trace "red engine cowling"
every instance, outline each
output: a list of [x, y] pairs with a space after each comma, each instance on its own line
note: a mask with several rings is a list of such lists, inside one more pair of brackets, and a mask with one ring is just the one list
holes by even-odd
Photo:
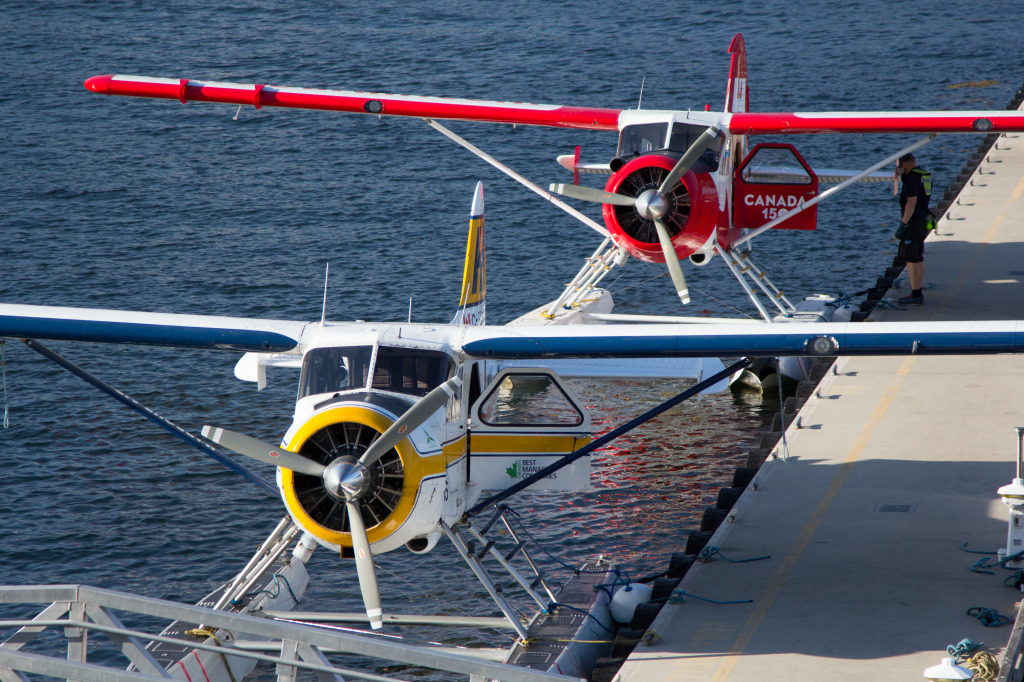
[[[679, 259], [687, 258], [705, 246], [714, 233], [719, 217], [719, 199], [715, 184], [709, 173], [696, 173], [691, 170], [685, 173], [678, 184], [665, 194], [673, 206], [663, 219]], [[614, 241], [635, 257], [648, 262], [661, 263], [665, 260], [654, 223], [644, 218], [632, 207], [603, 204], [603, 217]], [[635, 198], [645, 191], [658, 188], [664, 178], [675, 165], [677, 158], [662, 154], [648, 154], [630, 160], [611, 176], [604, 190]]]

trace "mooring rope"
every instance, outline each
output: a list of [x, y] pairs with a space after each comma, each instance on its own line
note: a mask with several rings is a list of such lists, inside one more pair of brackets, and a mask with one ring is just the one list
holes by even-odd
[[998, 553], [995, 551], [988, 551], [967, 549], [969, 543], [965, 540], [960, 547], [961, 550], [969, 553], [982, 554], [986, 554], [993, 555]]
[[685, 602], [685, 597], [696, 599], [710, 603], [726, 605], [731, 604], [737, 604], [752, 603], [753, 599], [723, 601], [710, 599], [702, 597], [689, 593], [677, 588], [673, 591], [668, 599], [668, 603], [677, 604]]
[[954, 661], [958, 662], [985, 644], [983, 643], [977, 643], [968, 638], [965, 638], [955, 645], [952, 644], [947, 646], [946, 650], [949, 655], [954, 657]]
[[999, 627], [1013, 622], [1010, 618], [998, 613], [995, 609], [984, 607], [973, 607], [967, 610], [967, 614], [978, 618], [984, 627]]
[[724, 560], [731, 563], [743, 563], [757, 561], [771, 558], [771, 555], [767, 555], [744, 559], [730, 559], [723, 554], [718, 546], [713, 546], [709, 545], [702, 549], [698, 556], [698, 560], [706, 562], [711, 560], [715, 556], [719, 556]]
[[967, 661], [967, 666], [975, 673], [971, 679], [977, 682], [988, 682], [997, 678], [999, 671], [999, 664], [995, 657], [989, 652], [979, 652]]

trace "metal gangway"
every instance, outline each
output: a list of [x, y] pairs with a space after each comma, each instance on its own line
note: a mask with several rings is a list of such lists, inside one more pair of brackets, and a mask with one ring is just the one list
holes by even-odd
[[[339, 682], [349, 678], [394, 682], [397, 678], [334, 665], [328, 655], [344, 654], [466, 675], [470, 681], [547, 682], [579, 679], [472, 657], [473, 649], [431, 648], [352, 632], [273, 620], [269, 617], [233, 613], [82, 585], [0, 586], [0, 615], [34, 610], [21, 605], [47, 605], [32, 618], [0, 620], [0, 636], [7, 636], [0, 644], [0, 682], [26, 682], [41, 676], [88, 682], [111, 682], [176, 679], [194, 682], [182, 667], [175, 665], [166, 671], [147, 648], [147, 643], [165, 643], [217, 654], [224, 659], [224, 682], [239, 682], [231, 672], [233, 660], [244, 670], [255, 662], [273, 663], [279, 682], [307, 679]], [[150, 624], [159, 633], [167, 621], [195, 623], [211, 630], [226, 630], [233, 635], [229, 642], [214, 638], [181, 640], [125, 626], [128, 621]], [[210, 682], [215, 678], [203, 671]]]

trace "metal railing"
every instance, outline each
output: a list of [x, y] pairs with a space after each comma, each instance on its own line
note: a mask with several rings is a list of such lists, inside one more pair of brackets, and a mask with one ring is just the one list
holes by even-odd
[[997, 678], [997, 682], [1024, 682], [1024, 600], [1022, 600], [1019, 607], [1015, 622], [1001, 660]]
[[[0, 632], [17, 629], [0, 644], [0, 680], [8, 682], [28, 680], [26, 673], [91, 682], [181, 679], [180, 675], [165, 670], [146, 648], [146, 642], [162, 642], [184, 646], [228, 659], [246, 659], [276, 664], [277, 680], [293, 680], [298, 670], [310, 671], [321, 679], [366, 679], [392, 682], [395, 678], [335, 666], [326, 656], [330, 653], [351, 654], [471, 676], [471, 678], [517, 682], [567, 681], [575, 678], [501, 664], [420, 646], [345, 632], [276, 621], [263, 617], [243, 615], [81, 585], [0, 586], [0, 605], [49, 604], [32, 619], [0, 619]], [[230, 631], [234, 638], [232, 642], [183, 640], [125, 627], [118, 612], [140, 615], [162, 620], [190, 622]], [[89, 635], [104, 635], [118, 647], [125, 660], [120, 667], [88, 660]], [[37, 646], [43, 632], [62, 634], [66, 641], [66, 658], [52, 652], [54, 646]], [[279, 655], [260, 653], [252, 648], [279, 651]], [[261, 646], [246, 648], [247, 644], [258, 641]]]

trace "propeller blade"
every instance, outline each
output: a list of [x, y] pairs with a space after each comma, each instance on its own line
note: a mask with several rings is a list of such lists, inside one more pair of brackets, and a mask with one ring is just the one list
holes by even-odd
[[417, 428], [448, 401], [450, 397], [456, 395], [461, 386], [461, 381], [457, 376], [435, 388], [411, 407], [374, 441], [358, 461], [367, 468], [390, 450], [401, 442], [409, 433]]
[[712, 146], [720, 132], [717, 126], [712, 125], [694, 141], [667, 175], [658, 189], [659, 193], [666, 194], [676, 183], [694, 164], [706, 150]]
[[659, 219], [655, 219], [654, 222], [670, 276], [682, 303], [686, 304], [690, 302], [688, 287], [681, 266], [666, 225]]
[[243, 434], [220, 428], [207, 425], [202, 428], [202, 436], [238, 454], [279, 467], [292, 470], [296, 472], [313, 476], [322, 476], [325, 467], [299, 454]]
[[365, 608], [372, 629], [376, 630], [382, 628], [382, 611], [379, 590], [366, 530], [358, 504], [353, 501], [347, 501], [346, 506], [348, 513], [357, 573]]
[[635, 205], [635, 199], [627, 196], [586, 186], [553, 183], [548, 187], [551, 192], [568, 197], [596, 203], [603, 203], [631, 207]]

